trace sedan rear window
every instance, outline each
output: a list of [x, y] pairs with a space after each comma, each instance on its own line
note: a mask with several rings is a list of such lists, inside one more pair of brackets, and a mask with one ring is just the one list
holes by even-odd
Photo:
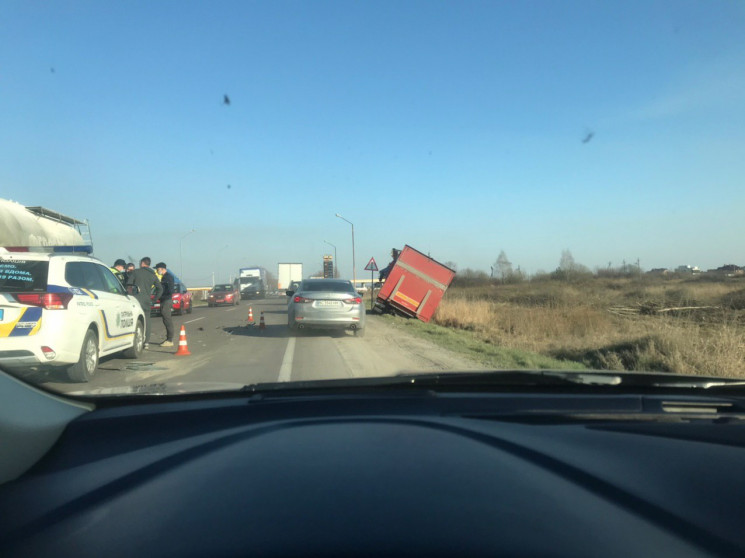
[[45, 292], [47, 288], [47, 282], [49, 261], [45, 261], [0, 259], [0, 292], [15, 292], [40, 291]]
[[340, 293], [355, 292], [350, 283], [346, 283], [333, 281], [324, 282], [326, 281], [317, 281], [319, 282], [306, 283], [302, 284], [302, 290], [303, 292], [311, 291], [342, 292]]

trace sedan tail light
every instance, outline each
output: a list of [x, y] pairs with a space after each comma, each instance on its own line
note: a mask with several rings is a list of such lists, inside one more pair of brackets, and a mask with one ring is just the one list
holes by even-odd
[[293, 302], [298, 303], [309, 303], [313, 302], [313, 299], [306, 298], [301, 296], [296, 296], [293, 298]]
[[357, 297], [353, 298], [345, 299], [344, 302], [350, 304], [361, 304], [362, 302], [362, 298], [360, 297]]
[[73, 296], [73, 293], [16, 293], [12, 295], [17, 302], [27, 305], [41, 307], [45, 309], [67, 309], [69, 303]]

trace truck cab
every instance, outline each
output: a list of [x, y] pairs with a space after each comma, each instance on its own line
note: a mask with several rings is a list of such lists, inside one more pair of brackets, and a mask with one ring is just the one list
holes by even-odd
[[240, 268], [238, 280], [241, 295], [241, 299], [259, 298], [265, 298], [266, 294], [266, 269], [259, 267], [252, 267], [248, 268]]

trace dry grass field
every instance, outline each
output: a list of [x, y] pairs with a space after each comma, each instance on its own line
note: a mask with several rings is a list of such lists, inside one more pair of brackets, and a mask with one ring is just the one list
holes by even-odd
[[635, 279], [610, 279], [591, 277], [575, 283], [553, 280], [529, 281], [517, 284], [450, 287], [435, 316], [435, 324], [470, 331], [481, 340], [507, 348], [533, 352], [550, 357], [581, 362], [591, 368], [617, 370], [653, 371], [713, 376], [745, 377], [745, 279], [732, 278], [715, 281], [702, 277], [679, 279], [643, 276]]

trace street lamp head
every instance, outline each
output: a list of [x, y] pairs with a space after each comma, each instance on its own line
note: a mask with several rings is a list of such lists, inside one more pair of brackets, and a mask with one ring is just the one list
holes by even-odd
[[341, 215], [337, 213], [335, 215], [336, 217], [341, 219], [353, 226], [354, 226], [353, 223]]

